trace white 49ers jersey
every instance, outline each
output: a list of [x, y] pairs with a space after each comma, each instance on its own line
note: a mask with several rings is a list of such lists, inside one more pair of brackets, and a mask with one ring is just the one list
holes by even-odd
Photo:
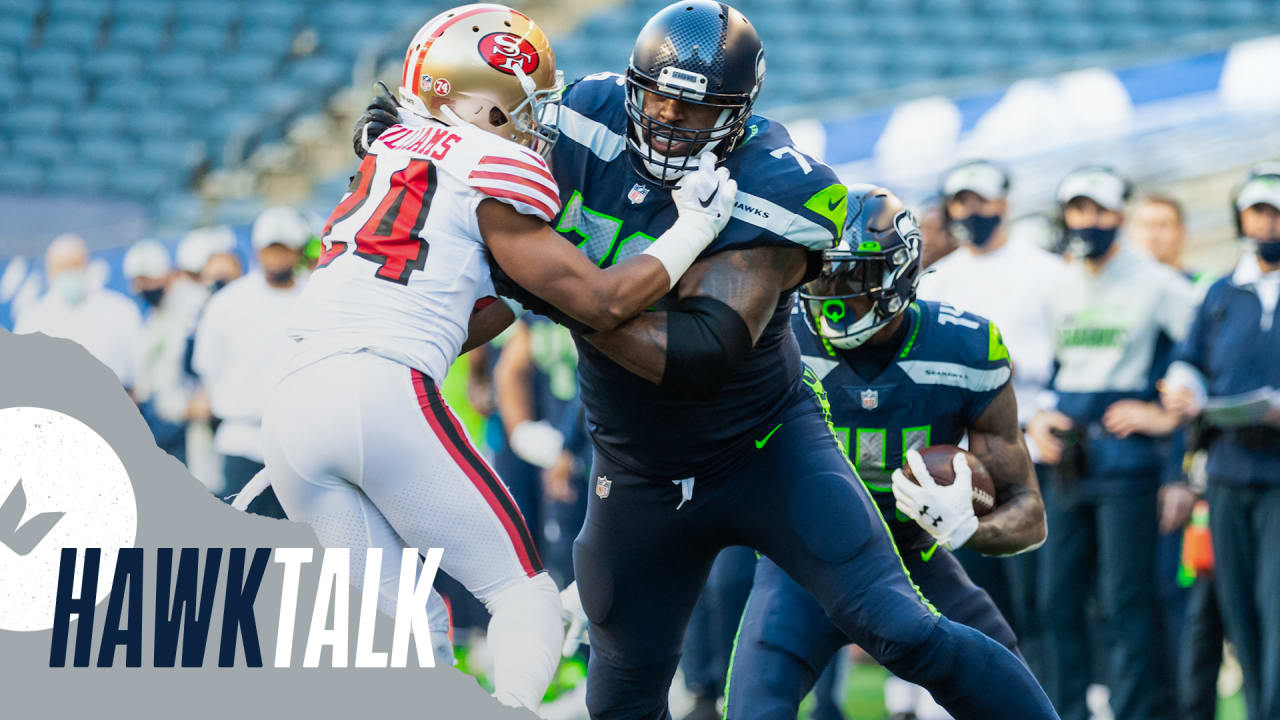
[[560, 210], [558, 188], [543, 158], [525, 148], [472, 126], [451, 127], [430, 119], [419, 125], [399, 125], [386, 130], [373, 145], [352, 180], [347, 194], [333, 211], [323, 231], [325, 250], [287, 325], [289, 335], [301, 343], [294, 365], [338, 353], [366, 350], [419, 370], [439, 383], [459, 353], [476, 301], [494, 294], [476, 213], [480, 201], [488, 196], [550, 223]]

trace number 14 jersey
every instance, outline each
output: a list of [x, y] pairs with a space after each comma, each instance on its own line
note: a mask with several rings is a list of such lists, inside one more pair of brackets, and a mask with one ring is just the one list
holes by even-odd
[[366, 350], [424, 372], [439, 384], [455, 359], [466, 336], [469, 318], [479, 298], [494, 295], [476, 213], [480, 201], [488, 196], [550, 223], [561, 209], [557, 186], [543, 158], [524, 147], [472, 126], [446, 126], [432, 119], [421, 123], [391, 127], [377, 139], [352, 179], [347, 193], [332, 213], [323, 231], [325, 251], [287, 325], [289, 336], [301, 344], [292, 367], [333, 354]]

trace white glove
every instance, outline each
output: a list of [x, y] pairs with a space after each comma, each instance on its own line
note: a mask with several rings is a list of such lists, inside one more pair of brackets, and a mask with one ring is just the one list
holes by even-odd
[[737, 190], [737, 182], [731, 179], [727, 168], [716, 168], [717, 159], [714, 153], [707, 151], [699, 157], [697, 170], [684, 176], [671, 194], [678, 211], [678, 221], [707, 222], [713, 239], [725, 226], [732, 212]]
[[564, 438], [562, 433], [546, 421], [524, 421], [515, 427], [510, 436], [509, 440], [512, 450], [516, 456], [530, 464], [543, 469], [551, 467], [559, 459], [564, 443]]
[[589, 644], [588, 631], [589, 621], [582, 606], [576, 580], [560, 592], [562, 608], [562, 620], [566, 626], [565, 640], [562, 649], [562, 656], [569, 657], [576, 653], [580, 645]]
[[906, 460], [919, 484], [913, 483], [899, 467], [892, 475], [892, 488], [898, 510], [912, 518], [941, 545], [949, 550], [954, 550], [964, 545], [977, 530], [979, 523], [972, 506], [972, 473], [963, 453], [957, 453], [953, 459], [955, 481], [949, 486], [939, 486], [928, 472], [925, 462], [916, 450], [907, 450]]
[[737, 182], [731, 179], [726, 168], [715, 168], [716, 156], [709, 151], [700, 155], [698, 169], [684, 176], [671, 195], [679, 213], [676, 222], [652, 243], [645, 253], [658, 259], [667, 270], [672, 288], [698, 256], [715, 238], [728, 222], [732, 213], [737, 191]]

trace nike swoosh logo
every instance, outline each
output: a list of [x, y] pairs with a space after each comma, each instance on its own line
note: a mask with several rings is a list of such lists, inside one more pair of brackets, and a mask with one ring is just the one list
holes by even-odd
[[774, 428], [762, 439], [755, 441], [755, 445], [757, 449], [762, 449], [769, 440], [774, 433], [779, 429], [782, 423], [780, 423]]
[[933, 555], [939, 546], [936, 542], [928, 550], [920, 552], [920, 556], [922, 561], [926, 562], [930, 561]]
[[841, 196], [838, 200], [833, 203], [828, 199], [828, 210], [833, 211], [846, 201], [846, 196]]
[[25, 493], [20, 480], [0, 507], [0, 543], [8, 547], [18, 555], [24, 556], [32, 552], [48, 534], [65, 513], [61, 512], [47, 512], [36, 515], [25, 523], [21, 523], [27, 504]]
[[704, 200], [698, 200], [703, 208], [709, 207], [711, 203], [717, 195], [720, 188], [718, 184], [714, 189], [712, 193]]

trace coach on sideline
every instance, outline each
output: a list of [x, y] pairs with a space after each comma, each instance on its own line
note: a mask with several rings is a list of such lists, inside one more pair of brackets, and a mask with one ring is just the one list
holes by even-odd
[[[1280, 412], [1273, 410], [1240, 424], [1219, 421], [1208, 439], [1208, 496], [1218, 598], [1226, 633], [1236, 647], [1244, 676], [1245, 695], [1249, 718], [1280, 718], [1280, 599], [1275, 595], [1280, 585], [1280, 447]], [[1200, 414], [1208, 399], [1239, 395], [1265, 387], [1280, 388], [1280, 330], [1276, 326], [1276, 308], [1280, 290], [1280, 165], [1256, 167], [1238, 193], [1234, 204], [1241, 235], [1256, 244], [1256, 252], [1246, 254], [1232, 274], [1213, 283], [1197, 313], [1187, 339], [1179, 347], [1160, 391], [1163, 404], [1186, 420]]]

